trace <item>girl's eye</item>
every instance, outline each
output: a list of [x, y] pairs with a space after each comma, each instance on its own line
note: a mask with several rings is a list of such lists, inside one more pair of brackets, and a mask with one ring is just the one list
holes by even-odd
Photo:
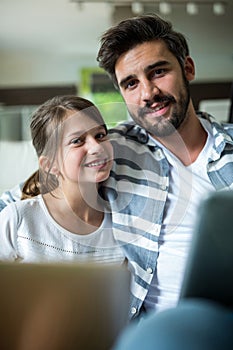
[[107, 137], [107, 134], [105, 132], [101, 132], [97, 134], [95, 138], [98, 140], [103, 140], [104, 138], [104, 141]]
[[76, 138], [72, 140], [71, 141], [70, 143], [75, 145], [79, 145], [83, 144], [84, 141], [80, 138]]

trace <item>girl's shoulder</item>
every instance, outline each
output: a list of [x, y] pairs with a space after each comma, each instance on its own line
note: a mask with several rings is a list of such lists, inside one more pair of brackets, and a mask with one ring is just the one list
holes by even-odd
[[27, 213], [27, 215], [30, 210], [34, 210], [33, 211], [37, 208], [43, 207], [42, 206], [42, 199], [41, 195], [39, 195], [37, 196], [29, 199], [19, 200], [15, 201], [8, 204], [4, 207], [0, 213], [0, 215], [5, 216], [10, 214], [11, 213], [17, 212], [18, 214], [22, 214]]

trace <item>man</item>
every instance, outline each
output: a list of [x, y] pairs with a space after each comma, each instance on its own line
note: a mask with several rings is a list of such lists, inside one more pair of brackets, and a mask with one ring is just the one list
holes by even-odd
[[[142, 313], [159, 311], [176, 305], [182, 281], [184, 268], [200, 200], [210, 192], [231, 188], [233, 184], [233, 127], [224, 129], [206, 114], [196, 114], [189, 94], [189, 82], [195, 78], [195, 68], [193, 60], [189, 55], [188, 45], [183, 35], [173, 30], [171, 24], [154, 15], [147, 15], [125, 20], [108, 30], [103, 34], [97, 60], [110, 76], [123, 97], [133, 121], [125, 123], [111, 131], [115, 152], [115, 161], [110, 178], [105, 185], [104, 195], [110, 201], [115, 235], [123, 248], [133, 275], [132, 286], [132, 300], [129, 317], [138, 318]], [[9, 195], [2, 202], [3, 206], [9, 200]]]
[[134, 275], [132, 287], [133, 298], [131, 309], [132, 317], [136, 317], [143, 311], [162, 310], [175, 305], [178, 299], [186, 259], [200, 200], [211, 192], [232, 188], [233, 182], [233, 127], [224, 128], [215, 122], [209, 115], [195, 112], [189, 92], [189, 82], [195, 78], [195, 68], [193, 60], [189, 55], [189, 48], [183, 35], [173, 30], [171, 24], [154, 15], [147, 15], [125, 20], [103, 33], [97, 58], [100, 67], [104, 68], [123, 97], [129, 112], [134, 122], [126, 123], [111, 131], [114, 139], [116, 160], [112, 173], [111, 180], [107, 183], [106, 192], [112, 206], [113, 214], [113, 223], [117, 238], [121, 242]]

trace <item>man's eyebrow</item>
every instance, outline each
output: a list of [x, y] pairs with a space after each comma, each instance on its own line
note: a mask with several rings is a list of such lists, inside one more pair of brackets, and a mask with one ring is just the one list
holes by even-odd
[[[155, 68], [158, 68], [165, 65], [169, 65], [170, 63], [168, 61], [164, 60], [162, 61], [155, 62], [155, 63], [148, 66], [144, 69], [145, 74], [146, 73]], [[130, 75], [126, 77], [119, 82], [119, 86], [123, 87], [129, 80], [133, 79], [137, 79], [137, 76], [135, 75]]]
[[146, 72], [152, 70], [150, 69], [158, 68], [165, 65], [169, 65], [170, 63], [168, 61], [165, 60], [156, 62], [155, 63], [150, 65], [146, 67], [144, 71]]
[[119, 86], [123, 87], [123, 85], [124, 87], [126, 83], [131, 79], [135, 79], [136, 77], [136, 75], [130, 75], [120, 81], [119, 84]]

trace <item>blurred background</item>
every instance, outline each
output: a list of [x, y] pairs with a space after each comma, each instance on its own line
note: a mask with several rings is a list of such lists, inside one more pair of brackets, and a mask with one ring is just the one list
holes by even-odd
[[153, 12], [172, 22], [175, 28], [185, 34], [189, 44], [192, 56], [196, 65], [196, 79], [191, 85], [191, 91], [196, 109], [206, 110], [216, 116], [220, 121], [230, 121], [233, 72], [233, 1], [196, 0], [138, 1], [129, 1], [123, 0], [115, 1], [41, 0], [0, 0], [0, 140], [30, 140], [29, 127], [29, 120], [31, 112], [40, 104], [54, 95], [72, 93], [89, 98], [99, 106], [109, 126], [121, 120], [128, 118], [126, 110], [120, 96], [114, 89], [111, 82], [104, 72], [98, 69], [96, 58], [101, 34], [110, 26], [125, 18], [139, 14]]

